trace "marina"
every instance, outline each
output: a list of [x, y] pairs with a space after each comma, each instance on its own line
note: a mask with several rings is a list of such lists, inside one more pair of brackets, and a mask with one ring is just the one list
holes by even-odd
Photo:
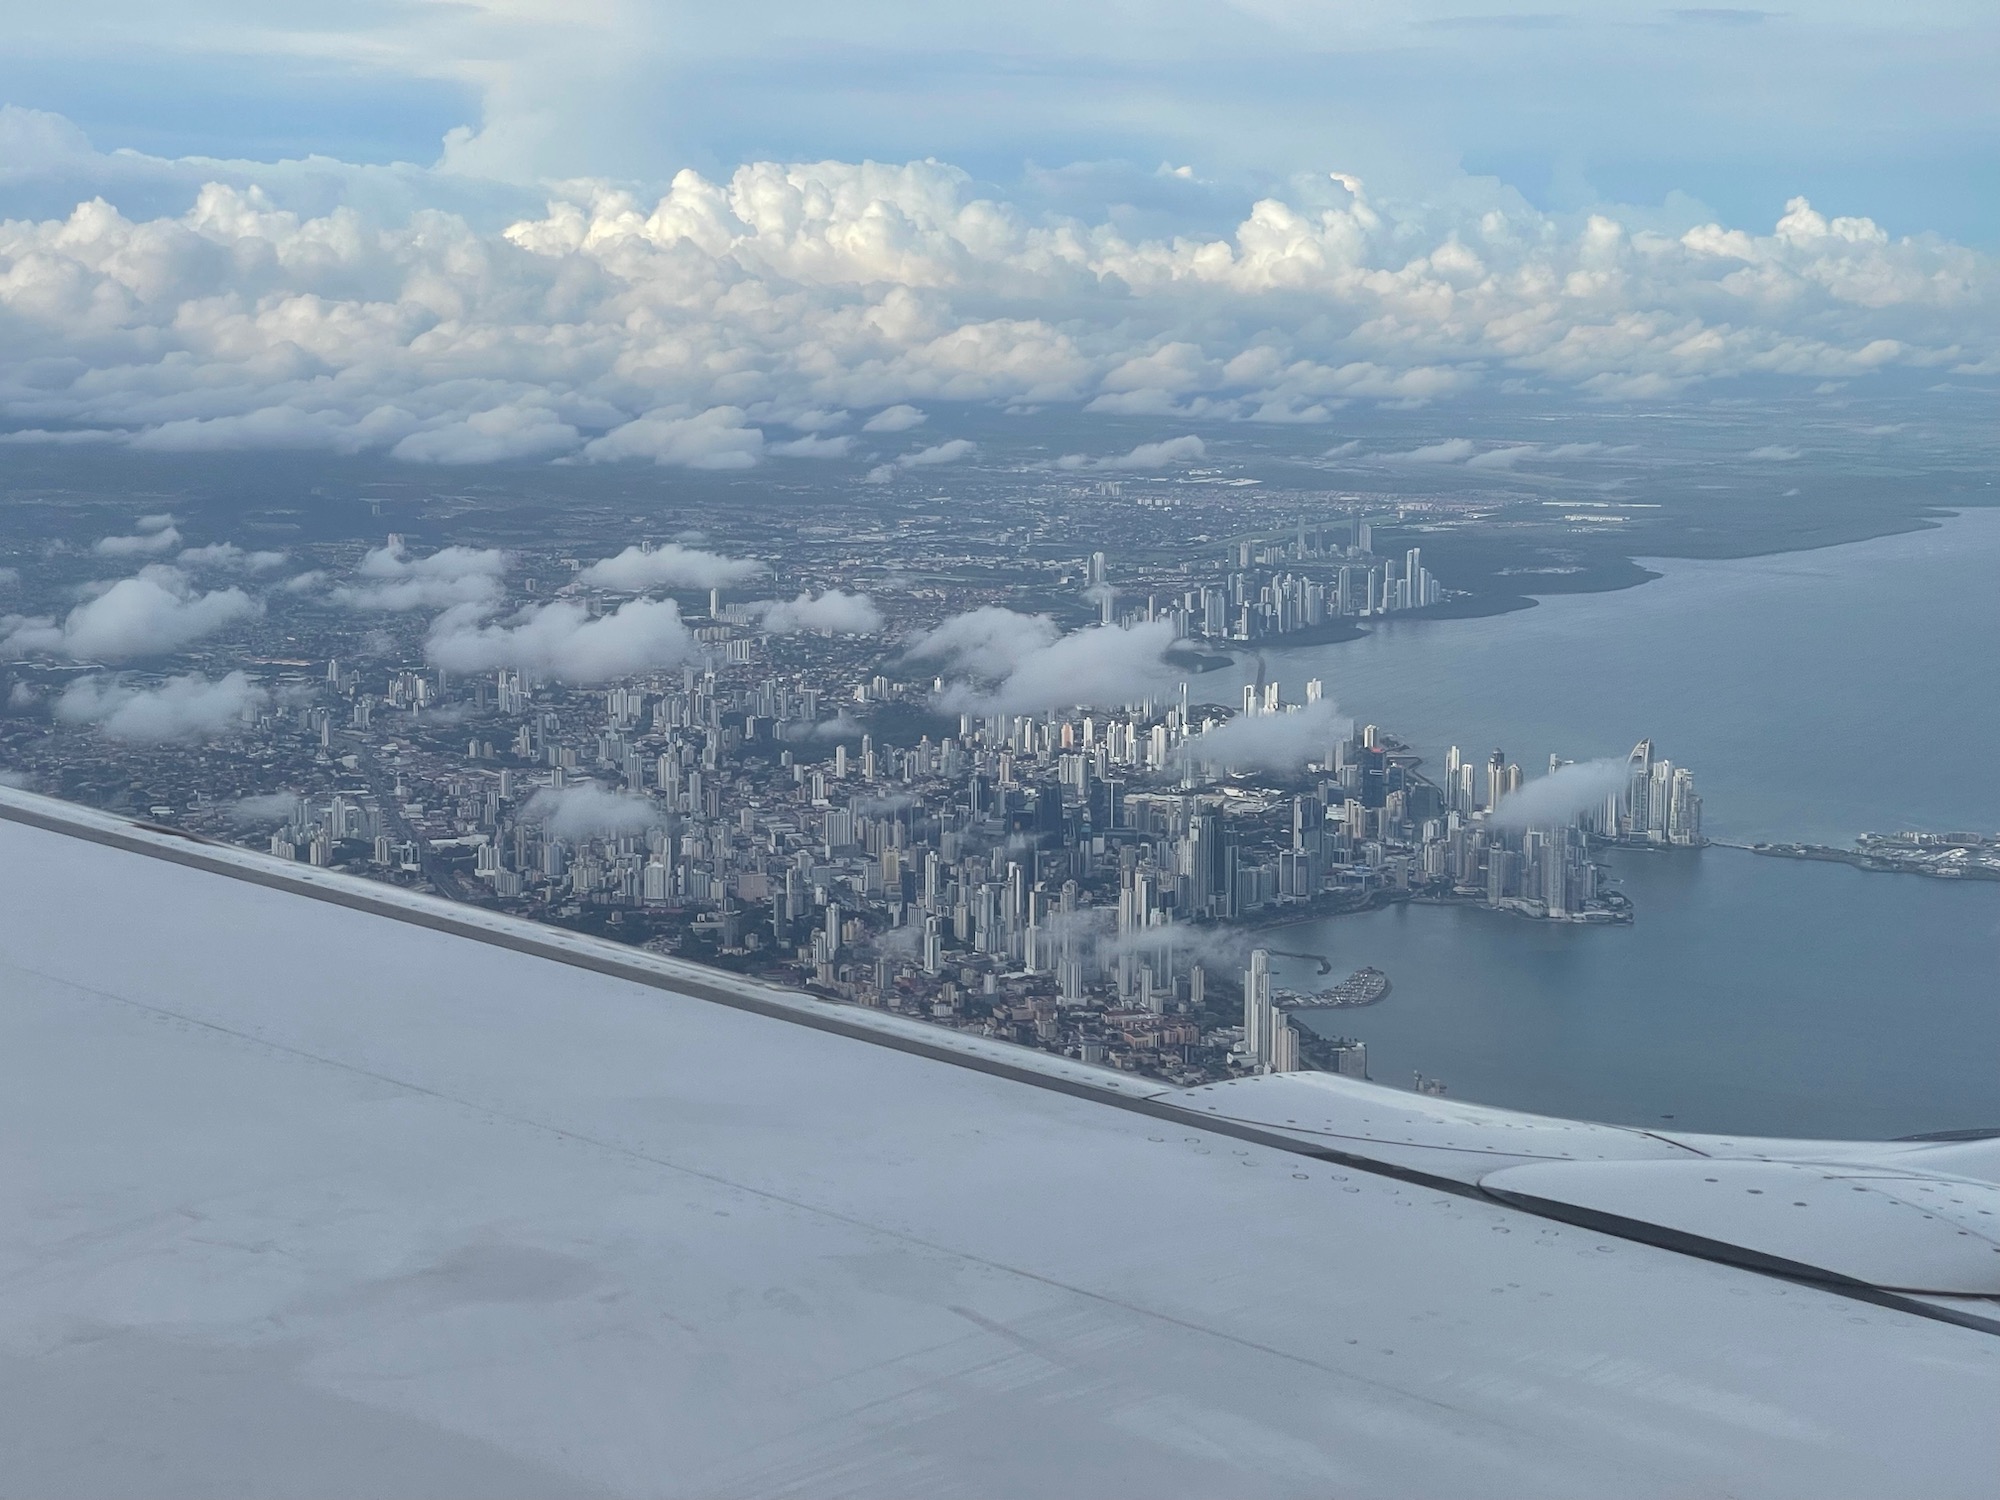
[[1369, 966], [1360, 969], [1336, 984], [1314, 992], [1277, 991], [1272, 1002], [1283, 1011], [1295, 1013], [1357, 1008], [1377, 1004], [1389, 994], [1392, 986], [1388, 976], [1382, 970]]

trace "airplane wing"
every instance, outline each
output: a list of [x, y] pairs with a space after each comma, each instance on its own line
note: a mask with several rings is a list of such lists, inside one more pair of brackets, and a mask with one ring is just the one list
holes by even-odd
[[1729, 1139], [1537, 1118], [1304, 1073], [1184, 1089], [793, 992], [22, 794], [0, 790], [0, 1493], [32, 1495], [479, 1496], [1990, 1496], [2000, 1479], [2000, 1139], [1865, 1143]]

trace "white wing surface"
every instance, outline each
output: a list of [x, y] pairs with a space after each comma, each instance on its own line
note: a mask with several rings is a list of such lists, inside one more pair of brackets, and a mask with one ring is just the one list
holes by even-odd
[[0, 1493], [34, 1495], [1677, 1496], [1991, 1495], [2000, 1466], [2000, 1229], [1995, 1144], [1722, 1141], [1526, 1117], [1305, 1074], [1185, 1091], [772, 988], [6, 791], [0, 813]]

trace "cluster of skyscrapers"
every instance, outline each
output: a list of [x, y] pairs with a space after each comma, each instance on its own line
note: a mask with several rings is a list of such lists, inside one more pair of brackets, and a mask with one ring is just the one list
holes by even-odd
[[[720, 667], [585, 692], [528, 683], [509, 671], [482, 680], [397, 682], [410, 705], [452, 704], [465, 752], [445, 766], [396, 737], [358, 755], [342, 752], [376, 741], [352, 676], [336, 666], [300, 728], [358, 774], [352, 790], [292, 806], [270, 849], [319, 864], [355, 862], [560, 921], [615, 924], [630, 939], [804, 982], [843, 997], [1171, 1073], [1295, 1067], [1300, 1036], [1270, 995], [1268, 958], [1245, 957], [1244, 924], [1410, 898], [1466, 901], [1537, 918], [1614, 922], [1627, 911], [1591, 856], [1601, 841], [1698, 842], [1701, 808], [1689, 774], [1640, 745], [1611, 791], [1531, 820], [1508, 815], [1524, 776], [1498, 752], [1476, 761], [1454, 749], [1433, 781], [1414, 754], [1371, 724], [1351, 730], [1330, 713], [1315, 682], [1292, 704], [1275, 681], [1250, 684], [1234, 712], [1175, 699], [1107, 712], [959, 717], [955, 732], [884, 744], [844, 711], [922, 699], [924, 688], [874, 677], [848, 686]], [[1271, 720], [1268, 732], [1246, 734], [1236, 719]], [[1276, 763], [1258, 747], [1283, 742], [1291, 758]]]
[[1347, 533], [1347, 542], [1329, 541], [1326, 528], [1299, 527], [1296, 542], [1242, 542], [1235, 547], [1234, 566], [1220, 582], [1183, 590], [1178, 597], [1152, 594], [1143, 608], [1117, 609], [1106, 575], [1103, 553], [1093, 555], [1088, 583], [1098, 590], [1105, 622], [1168, 618], [1182, 637], [1239, 643], [1323, 629], [1344, 619], [1365, 619], [1438, 605], [1447, 597], [1438, 579], [1424, 566], [1421, 548], [1411, 547], [1399, 556], [1379, 557], [1372, 552], [1372, 532], [1366, 521], [1332, 529]]

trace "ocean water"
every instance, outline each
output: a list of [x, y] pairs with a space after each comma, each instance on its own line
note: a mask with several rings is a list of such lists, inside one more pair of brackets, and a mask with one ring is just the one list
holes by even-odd
[[1660, 753], [1696, 771], [1710, 836], [1743, 841], [1784, 838], [1831, 842], [1888, 826], [2000, 829], [2000, 510], [1973, 510], [1931, 530], [1816, 551], [1733, 561], [1649, 560], [1664, 576], [1627, 591], [1549, 597], [1533, 609], [1483, 620], [1385, 622], [1362, 640], [1267, 655], [1268, 668], [1294, 698], [1315, 675], [1346, 712], [1406, 739], [1437, 769], [1452, 742], [1481, 757], [1498, 746], [1535, 776], [1554, 752], [1569, 760], [1621, 754], [1649, 735]]
[[[1610, 862], [1639, 915], [1630, 929], [1572, 928], [1461, 908], [1412, 906], [1280, 929], [1272, 946], [1326, 953], [1340, 971], [1375, 963], [1395, 985], [1383, 1004], [1317, 1023], [1368, 1042], [1373, 1076], [1406, 1087], [1416, 1071], [1445, 1080], [1451, 1096], [1560, 1114], [1704, 1130], [1863, 1136], [2000, 1125], [2000, 883], [1959, 884], [1758, 857], [1731, 847], [1617, 854]], [[1486, 620], [1397, 623], [1361, 641], [1269, 655], [1269, 670], [1291, 689], [1318, 675], [1347, 711], [1406, 739], [1437, 766], [1450, 742], [1482, 755], [1497, 745], [1535, 775], [1548, 758], [1622, 754], [1641, 736], [1695, 772], [1712, 838], [1844, 841], [1867, 829], [2000, 827], [2000, 512], [1972, 511], [1930, 531], [1802, 554], [1724, 562], [1655, 561], [1665, 576], [1631, 591], [1551, 598], [1533, 610]], [[1306, 984], [1314, 966], [1279, 959], [1280, 983]]]

